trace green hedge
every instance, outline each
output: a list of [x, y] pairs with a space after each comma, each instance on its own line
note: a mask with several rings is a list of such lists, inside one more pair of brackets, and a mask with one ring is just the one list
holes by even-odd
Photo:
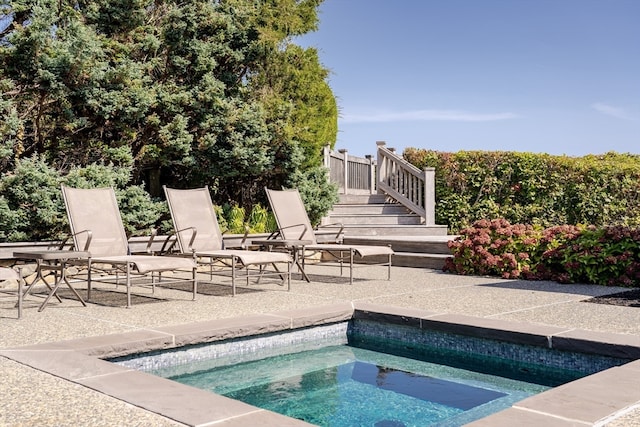
[[531, 280], [554, 280], [563, 283], [585, 283], [614, 286], [640, 287], [640, 227], [613, 226], [600, 228], [568, 225], [545, 228], [538, 226], [517, 224], [512, 226], [506, 219], [479, 220], [472, 226], [461, 230], [460, 236], [449, 244], [454, 256], [446, 262], [444, 270], [458, 274], [495, 275], [510, 279], [521, 278]]
[[531, 224], [546, 227], [565, 225], [591, 224], [600, 227], [613, 225], [640, 226], [640, 155], [611, 153], [576, 157], [514, 152], [461, 151], [455, 153], [409, 148], [403, 152], [404, 158], [419, 168], [436, 167], [436, 222], [449, 226], [450, 232], [454, 234], [478, 220], [504, 218], [513, 223]]

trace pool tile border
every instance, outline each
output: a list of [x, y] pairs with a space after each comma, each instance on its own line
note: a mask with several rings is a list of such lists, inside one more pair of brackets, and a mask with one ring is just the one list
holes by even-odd
[[[304, 426], [310, 424], [145, 373], [125, 368], [100, 359], [247, 336], [285, 331], [299, 328], [345, 321], [353, 318], [377, 320], [419, 328], [566, 350], [588, 352], [610, 356], [640, 359], [640, 337], [632, 335], [608, 334], [458, 315], [445, 314], [365, 303], [340, 303], [309, 309], [287, 311], [150, 329], [144, 329], [117, 334], [0, 350], [1, 355], [18, 362], [87, 387], [190, 426]], [[545, 425], [549, 426], [594, 425], [640, 403], [640, 360], [609, 369], [528, 398], [508, 409], [470, 424], [476, 426]]]

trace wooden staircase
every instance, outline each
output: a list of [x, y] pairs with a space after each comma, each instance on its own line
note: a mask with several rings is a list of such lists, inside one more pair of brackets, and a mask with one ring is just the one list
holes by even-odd
[[399, 266], [442, 269], [446, 258], [451, 256], [447, 243], [456, 236], [447, 235], [447, 227], [440, 225], [425, 225], [421, 217], [409, 211], [402, 205], [383, 195], [340, 195], [339, 201], [322, 221], [323, 230], [336, 230], [340, 227], [329, 225], [336, 223], [343, 224], [344, 242], [348, 244], [369, 245], [390, 245], [396, 253], [393, 258], [393, 264]]

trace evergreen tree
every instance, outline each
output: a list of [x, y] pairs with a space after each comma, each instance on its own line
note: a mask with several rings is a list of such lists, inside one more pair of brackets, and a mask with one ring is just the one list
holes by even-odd
[[181, 3], [161, 0], [0, 0], [0, 76], [0, 152], [3, 156], [0, 172], [13, 169], [16, 160], [38, 154], [61, 173], [95, 163], [133, 166], [132, 183], [147, 182], [152, 193], [158, 195], [161, 183], [179, 187], [210, 185], [218, 202], [234, 201], [246, 206], [263, 199], [262, 185], [290, 185], [319, 173], [321, 145], [335, 142], [337, 115], [335, 100], [326, 82], [328, 72], [320, 65], [315, 51], [294, 46], [291, 38], [316, 29], [318, 0], [269, 0], [248, 2], [244, 0], [195, 0]]

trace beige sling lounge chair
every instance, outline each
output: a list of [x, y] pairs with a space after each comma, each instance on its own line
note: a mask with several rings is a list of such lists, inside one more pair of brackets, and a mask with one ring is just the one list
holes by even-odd
[[[175, 271], [191, 271], [191, 279], [179, 278], [171, 279], [171, 281], [192, 282], [193, 298], [195, 299], [197, 291], [197, 265], [192, 259], [149, 255], [130, 255], [127, 239], [113, 188], [79, 189], [62, 186], [62, 191], [76, 250], [89, 251], [90, 256], [86, 261], [88, 268], [87, 274], [88, 298], [91, 298], [92, 281], [106, 283], [120, 284], [120, 275], [124, 272], [127, 297], [127, 307], [131, 307], [131, 295], [132, 277], [151, 276], [151, 285], [155, 291], [155, 284], [161, 282], [166, 283], [170, 280], [163, 279], [162, 272]], [[105, 277], [103, 266], [110, 267], [117, 274]], [[92, 277], [93, 270], [99, 270], [104, 273], [96, 278]]]
[[[236, 295], [236, 270], [243, 269], [246, 273], [245, 277], [248, 285], [250, 277], [261, 278], [265, 276], [278, 276], [284, 280], [286, 275], [287, 286], [290, 291], [291, 270], [292, 260], [288, 254], [262, 251], [257, 251], [238, 249], [224, 249], [222, 234], [220, 230], [209, 191], [207, 187], [195, 189], [169, 189], [165, 185], [164, 189], [174, 225], [178, 249], [181, 254], [194, 256], [200, 264], [209, 265], [210, 278], [214, 273], [214, 266], [231, 268], [232, 294]], [[278, 270], [278, 264], [287, 264], [287, 272]], [[220, 272], [222, 276], [228, 270], [223, 268]], [[273, 266], [273, 271], [266, 269], [269, 265]]]
[[[13, 269], [12, 268], [0, 267], [0, 282], [7, 281], [15, 281], [17, 284], [17, 288], [14, 290], [17, 295], [17, 301], [16, 305], [18, 312], [18, 319], [22, 318], [23, 304], [23, 287], [24, 281], [22, 277], [21, 272]], [[7, 289], [0, 288], [0, 293], [15, 293]]]
[[279, 229], [277, 237], [289, 241], [305, 241], [311, 243], [302, 245], [296, 245], [294, 250], [301, 249], [302, 273], [305, 277], [304, 268], [305, 258], [319, 251], [329, 255], [340, 263], [341, 271], [344, 261], [349, 263], [350, 285], [353, 281], [354, 257], [382, 256], [387, 260], [376, 264], [388, 266], [388, 279], [390, 279], [391, 271], [391, 259], [394, 252], [389, 246], [350, 245], [339, 243], [318, 243], [303, 202], [297, 189], [285, 190], [272, 190], [265, 188], [266, 192]]

